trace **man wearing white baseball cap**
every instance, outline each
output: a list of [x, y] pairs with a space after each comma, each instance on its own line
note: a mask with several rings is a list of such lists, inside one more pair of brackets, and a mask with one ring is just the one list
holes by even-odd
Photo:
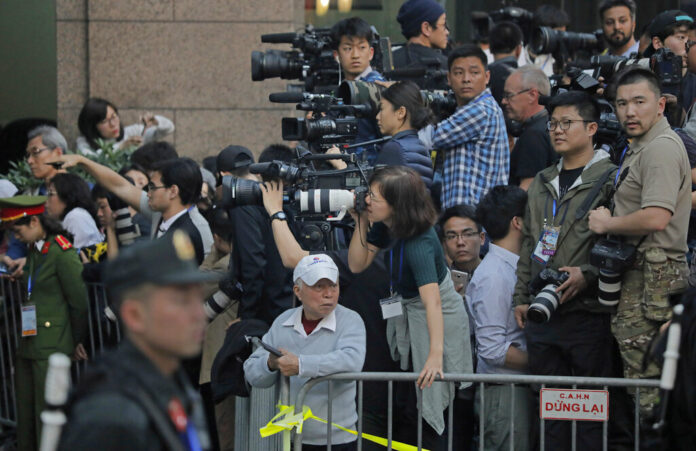
[[[338, 278], [338, 267], [325, 253], [302, 257], [293, 273], [294, 293], [303, 305], [282, 312], [261, 341], [280, 350], [283, 356], [275, 356], [261, 346], [244, 363], [245, 377], [252, 386], [263, 388], [271, 386], [276, 382], [278, 372], [290, 377], [290, 399], [294, 400], [299, 390], [308, 379], [341, 372], [358, 372], [362, 370], [366, 348], [364, 323], [357, 313], [338, 304], [339, 291]], [[357, 417], [355, 402], [356, 390], [355, 382], [345, 381], [335, 381], [332, 386], [332, 422], [354, 430]], [[327, 443], [326, 425], [316, 421], [307, 421], [303, 427], [303, 450], [324, 450]], [[323, 382], [309, 392], [304, 402], [319, 418], [328, 418], [327, 382]], [[340, 451], [356, 450], [356, 436], [334, 428], [331, 437], [332, 449]]]

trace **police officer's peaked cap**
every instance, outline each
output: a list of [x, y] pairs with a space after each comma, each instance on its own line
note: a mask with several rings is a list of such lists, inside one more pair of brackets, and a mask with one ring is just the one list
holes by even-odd
[[193, 245], [187, 234], [179, 229], [158, 239], [139, 242], [122, 250], [116, 259], [109, 261], [104, 270], [104, 281], [109, 294], [113, 296], [112, 301], [118, 302], [125, 291], [144, 284], [165, 285], [178, 285], [219, 280], [221, 275], [217, 273], [202, 272], [198, 269]]
[[21, 195], [19, 196], [4, 198], [0, 198], [0, 222], [9, 222], [17, 220], [27, 216], [42, 214], [45, 209], [46, 196], [39, 196]]

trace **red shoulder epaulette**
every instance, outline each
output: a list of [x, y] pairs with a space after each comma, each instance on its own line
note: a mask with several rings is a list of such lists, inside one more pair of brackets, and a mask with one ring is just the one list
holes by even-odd
[[61, 235], [56, 235], [55, 240], [64, 251], [69, 249], [72, 248], [72, 245], [68, 239]]

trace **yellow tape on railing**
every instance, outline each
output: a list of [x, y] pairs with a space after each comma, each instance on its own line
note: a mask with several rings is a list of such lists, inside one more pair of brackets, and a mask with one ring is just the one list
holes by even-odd
[[[268, 423], [266, 426], [260, 429], [260, 434], [263, 438], [273, 435], [277, 433], [296, 428], [298, 433], [302, 433], [302, 429], [304, 421], [311, 419], [327, 424], [329, 422], [314, 415], [309, 407], [304, 406], [301, 413], [294, 414], [294, 406], [278, 405], [279, 411]], [[418, 451], [417, 447], [392, 440], [392, 449], [396, 451]], [[386, 447], [388, 446], [388, 439], [364, 433], [361, 435], [365, 439]], [[357, 436], [358, 432], [341, 426], [335, 423], [331, 423], [334, 427]], [[422, 447], [423, 451], [428, 451], [428, 450]]]

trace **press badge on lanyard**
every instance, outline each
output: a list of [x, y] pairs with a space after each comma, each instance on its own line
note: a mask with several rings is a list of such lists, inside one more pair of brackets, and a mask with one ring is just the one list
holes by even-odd
[[[37, 325], [36, 306], [30, 304], [21, 306], [21, 311], [22, 337], [37, 336]], [[28, 281], [27, 300], [29, 301], [31, 297], [32, 285], [32, 275], [30, 275]]]
[[[403, 310], [401, 301], [403, 296], [394, 293], [393, 270], [393, 248], [390, 252], [390, 296], [387, 298], [379, 300], [382, 311], [383, 319], [387, 319], [399, 316], [403, 314]], [[400, 252], [399, 274], [397, 283], [401, 283], [403, 260], [403, 242], [402, 244]]]
[[[542, 264], [546, 264], [550, 258], [550, 257], [554, 255], [556, 251], [561, 227], [549, 225], [545, 222], [544, 227], [538, 242], [533, 253], [532, 258]], [[554, 198], [553, 203], [553, 216], [555, 219], [556, 213], [556, 201]]]

